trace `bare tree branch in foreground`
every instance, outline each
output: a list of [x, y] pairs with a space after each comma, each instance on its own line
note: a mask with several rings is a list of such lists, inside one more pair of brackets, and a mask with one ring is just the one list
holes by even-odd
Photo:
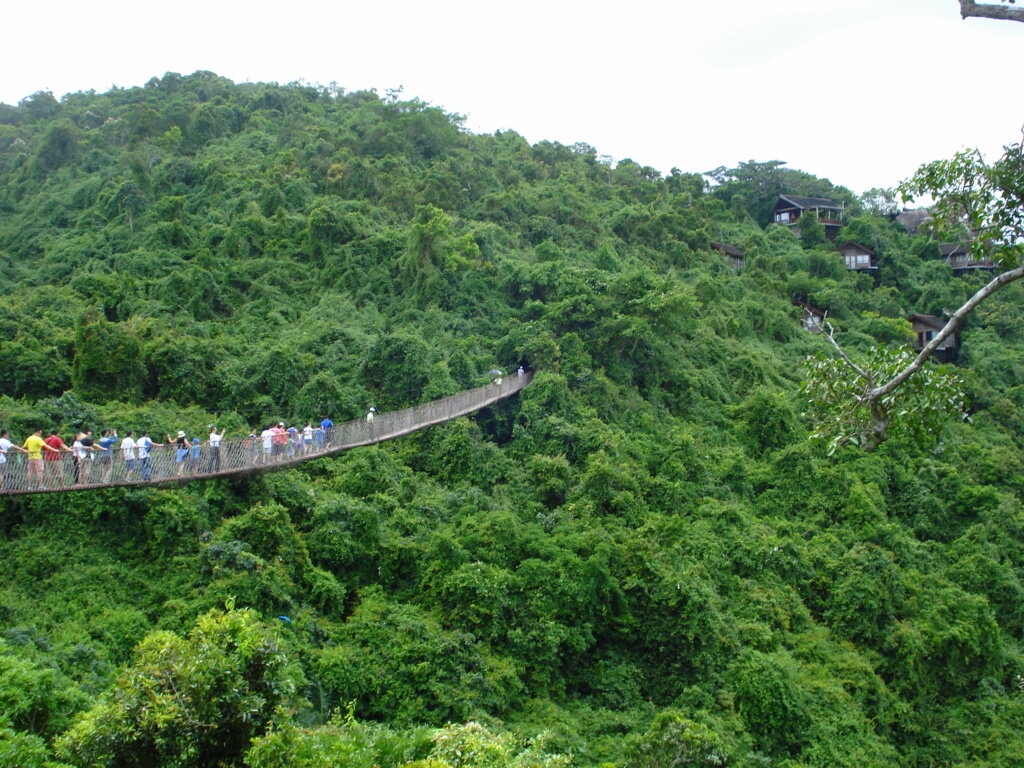
[[947, 323], [916, 355], [906, 349], [897, 352], [875, 346], [864, 361], [855, 362], [837, 343], [832, 326], [828, 323], [826, 336], [839, 358], [818, 354], [808, 359], [808, 376], [802, 389], [815, 413], [815, 436], [828, 439], [830, 453], [849, 441], [870, 452], [896, 431], [922, 443], [931, 440], [951, 413], [966, 417], [961, 382], [956, 374], [923, 365], [959, 327], [967, 315], [991, 295], [1024, 277], [1024, 152], [1021, 141], [1006, 147], [1004, 155], [990, 165], [978, 151], [962, 151], [950, 159], [927, 164], [899, 187], [905, 202], [922, 195], [932, 198], [932, 232], [944, 241], [967, 243], [975, 259], [1004, 269], [951, 314]]
[[988, 3], [976, 3], [971, 0], [960, 0], [961, 18], [975, 17], [1024, 22], [1024, 7], [1019, 8], [1012, 5], [1013, 0], [1005, 1], [999, 5]]

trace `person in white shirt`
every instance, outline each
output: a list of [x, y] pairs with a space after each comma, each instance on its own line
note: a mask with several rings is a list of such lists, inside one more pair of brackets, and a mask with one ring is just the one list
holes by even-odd
[[0, 487], [6, 487], [6, 478], [7, 470], [11, 467], [8, 464], [7, 454], [12, 450], [20, 453], [28, 454], [28, 451], [21, 447], [13, 444], [9, 438], [7, 429], [0, 431]]
[[125, 480], [130, 480], [132, 473], [135, 469], [136, 465], [136, 442], [133, 436], [135, 432], [128, 430], [120, 445], [124, 461], [125, 473]]
[[74, 484], [78, 484], [83, 482], [87, 482], [87, 476], [88, 468], [85, 464], [87, 457], [87, 451], [82, 441], [85, 436], [83, 432], [77, 432], [72, 447], [74, 466]]
[[152, 459], [151, 452], [153, 448], [164, 444], [154, 443], [148, 434], [148, 431], [143, 431], [136, 443], [136, 448], [138, 456], [139, 471], [143, 480], [149, 480], [152, 474]]
[[226, 430], [223, 427], [218, 434], [216, 426], [211, 426], [211, 431], [209, 437], [209, 455], [207, 471], [212, 472], [216, 472], [220, 470], [220, 443]]
[[260, 436], [262, 440], [264, 457], [264, 461], [269, 462], [273, 449], [273, 441], [275, 434], [272, 427], [269, 426], [261, 432]]

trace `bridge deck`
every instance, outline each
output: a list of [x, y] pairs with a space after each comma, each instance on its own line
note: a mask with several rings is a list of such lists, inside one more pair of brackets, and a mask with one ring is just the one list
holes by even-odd
[[379, 443], [466, 415], [514, 394], [532, 382], [532, 372], [526, 372], [521, 376], [513, 375], [487, 385], [401, 410], [376, 414], [372, 422], [360, 419], [337, 424], [330, 431], [322, 444], [316, 442], [298, 447], [265, 445], [262, 438], [224, 439], [215, 453], [205, 441], [201, 447], [198, 459], [177, 462], [174, 446], [160, 446], [153, 449], [151, 458], [145, 466], [138, 458], [131, 473], [120, 450], [115, 448], [107, 457], [95, 452], [77, 468], [70, 453], [62, 452], [56, 461], [38, 460], [43, 466], [42, 487], [28, 472], [29, 462], [22, 453], [8, 452], [6, 463], [0, 466], [3, 484], [0, 496], [74, 491], [119, 486], [173, 484], [284, 469], [314, 459], [334, 455], [348, 449]]

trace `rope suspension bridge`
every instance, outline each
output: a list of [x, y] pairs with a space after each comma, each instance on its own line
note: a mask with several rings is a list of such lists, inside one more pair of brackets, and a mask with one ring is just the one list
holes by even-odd
[[[76, 491], [109, 487], [171, 484], [281, 470], [314, 459], [335, 455], [343, 451], [386, 441], [467, 415], [516, 394], [532, 381], [533, 372], [524, 371], [460, 393], [396, 411], [374, 413], [372, 417], [340, 423], [327, 430], [322, 441], [290, 443], [285, 444], [257, 435], [235, 439], [223, 439], [216, 448], [203, 443], [198, 457], [180, 460], [173, 445], [155, 446], [146, 459], [123, 456], [116, 446], [106, 453], [91, 452], [81, 460], [66, 452], [50, 454], [53, 458], [27, 459], [21, 454], [8, 450], [6, 463], [0, 465], [3, 483], [0, 496]], [[34, 462], [38, 467], [34, 474], [31, 467]]]

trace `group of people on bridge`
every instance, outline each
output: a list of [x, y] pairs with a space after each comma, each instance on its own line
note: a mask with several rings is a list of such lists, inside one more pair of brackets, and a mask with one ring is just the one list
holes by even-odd
[[311, 420], [302, 427], [276, 420], [259, 431], [254, 429], [235, 438], [225, 439], [225, 429], [210, 425], [209, 438], [189, 437], [185, 430], [165, 434], [164, 441], [156, 442], [147, 431], [127, 431], [123, 437], [114, 429], [102, 431], [97, 439], [90, 430], [76, 432], [69, 446], [55, 429], [44, 439], [42, 429], [36, 429], [20, 446], [11, 440], [7, 430], [0, 431], [0, 494], [65, 490], [75, 488], [133, 484], [258, 471], [385, 440], [457, 417], [515, 392], [530, 382], [521, 366], [507, 382], [499, 370], [491, 371], [491, 384], [381, 415], [372, 406], [364, 417], [336, 425], [327, 416], [315, 425]]
[[[222, 448], [237, 447], [223, 442], [226, 429], [210, 425], [210, 434], [205, 440], [179, 429], [175, 435], [165, 434], [163, 442], [156, 442], [147, 431], [128, 430], [122, 438], [116, 429], [103, 430], [97, 440], [91, 430], [75, 432], [70, 447], [55, 428], [44, 438], [42, 429], [36, 429], [20, 446], [11, 440], [8, 430], [0, 430], [0, 490], [58, 490], [76, 486], [115, 484], [166, 479], [221, 472], [223, 462]], [[316, 425], [308, 421], [303, 428], [277, 421], [259, 432], [251, 429], [243, 441], [234, 441], [244, 452], [244, 460], [228, 462], [229, 466], [236, 469], [245, 464], [252, 466], [276, 463], [323, 451], [330, 447], [333, 421], [326, 417]], [[377, 409], [371, 407], [366, 419], [371, 424]]]

